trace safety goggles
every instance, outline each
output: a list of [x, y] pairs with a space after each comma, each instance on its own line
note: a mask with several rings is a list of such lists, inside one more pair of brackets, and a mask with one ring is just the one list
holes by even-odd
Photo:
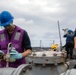
[[10, 28], [12, 25], [12, 23], [9, 24], [3, 27], [6, 28]]

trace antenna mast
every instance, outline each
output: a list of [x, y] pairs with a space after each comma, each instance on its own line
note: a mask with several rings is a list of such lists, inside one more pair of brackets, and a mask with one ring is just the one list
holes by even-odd
[[60, 50], [62, 50], [62, 44], [61, 37], [60, 28], [59, 21], [57, 21], [58, 25], [59, 34], [60, 44]]

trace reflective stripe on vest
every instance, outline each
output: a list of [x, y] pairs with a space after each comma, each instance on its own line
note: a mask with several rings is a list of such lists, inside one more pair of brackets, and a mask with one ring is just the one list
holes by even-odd
[[15, 34], [14, 40], [19, 40], [20, 36], [20, 32], [16, 32], [16, 36]]
[[[14, 40], [19, 40], [20, 36], [20, 32], [16, 32], [16, 34], [14, 38]], [[0, 35], [1, 39], [1, 42], [5, 41], [5, 35], [3, 34]]]
[[4, 34], [0, 34], [1, 40], [2, 42], [5, 41], [5, 35]]

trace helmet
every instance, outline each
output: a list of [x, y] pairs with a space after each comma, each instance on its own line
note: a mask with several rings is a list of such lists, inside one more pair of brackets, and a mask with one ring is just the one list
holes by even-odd
[[58, 44], [54, 44], [50, 47], [53, 49], [57, 49], [58, 48]]
[[10, 12], [6, 11], [2, 11], [4, 12], [1, 12], [0, 17], [0, 26], [5, 26], [9, 24], [13, 21], [14, 17], [12, 16]]
[[51, 46], [52, 49], [56, 49], [56, 46], [54, 45]]
[[69, 28], [68, 33], [71, 33], [73, 31], [70, 29]]

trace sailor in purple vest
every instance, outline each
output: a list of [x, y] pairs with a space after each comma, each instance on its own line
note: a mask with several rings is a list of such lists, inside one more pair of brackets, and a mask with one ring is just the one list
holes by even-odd
[[[4, 53], [2, 54], [6, 55], [8, 48], [8, 44], [11, 43], [12, 43], [12, 47], [13, 47], [11, 51], [10, 52], [10, 58], [16, 59], [16, 60], [12, 62], [10, 60], [9, 64], [9, 67], [15, 67], [15, 68], [22, 64], [25, 64], [26, 63], [25, 56], [26, 58], [29, 54], [30, 52], [31, 54], [32, 50], [30, 39], [27, 32], [21, 28], [13, 24], [13, 20], [14, 18], [11, 14], [10, 12], [6, 11], [2, 11], [0, 14], [0, 26], [3, 27], [4, 27], [4, 29], [0, 31], [0, 53]], [[6, 65], [6, 61], [4, 60], [3, 59], [0, 63], [1, 66], [0, 67], [5, 67]]]

